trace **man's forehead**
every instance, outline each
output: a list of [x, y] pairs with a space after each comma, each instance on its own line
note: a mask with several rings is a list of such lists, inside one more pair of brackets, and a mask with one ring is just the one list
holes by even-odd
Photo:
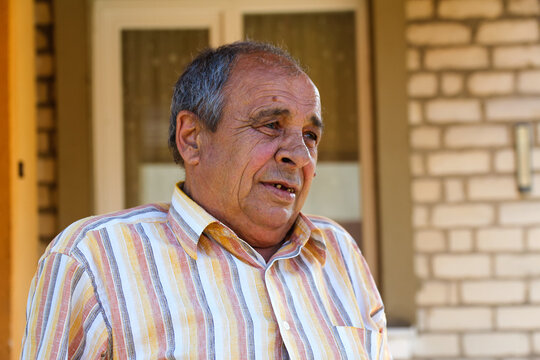
[[[248, 111], [253, 115], [263, 109], [281, 112], [283, 105], [293, 99], [301, 107], [308, 111], [312, 108], [313, 116], [320, 120], [312, 122], [322, 125], [321, 114], [320, 96], [318, 90], [308, 75], [287, 59], [273, 54], [259, 53], [261, 54], [244, 54], [239, 57], [231, 72], [225, 88], [227, 99], [226, 107], [232, 106], [236, 107], [239, 103], [237, 101], [229, 102], [233, 93], [242, 98], [235, 98], [252, 108]], [[286, 66], [284, 61], [288, 62]], [[291, 70], [294, 65], [294, 71]]]
[[239, 54], [232, 69], [232, 73], [245, 71], [254, 70], [258, 70], [268, 72], [273, 72], [291, 76], [305, 74], [301, 68], [290, 60], [277, 54], [262, 52], [255, 52], [257, 53]]

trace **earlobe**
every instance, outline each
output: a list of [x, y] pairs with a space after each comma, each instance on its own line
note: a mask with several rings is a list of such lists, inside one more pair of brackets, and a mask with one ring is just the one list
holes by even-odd
[[201, 125], [198, 116], [190, 111], [182, 110], [178, 114], [176, 118], [176, 142], [177, 148], [184, 161], [184, 164], [189, 165], [196, 165], [199, 163], [200, 155], [200, 133]]

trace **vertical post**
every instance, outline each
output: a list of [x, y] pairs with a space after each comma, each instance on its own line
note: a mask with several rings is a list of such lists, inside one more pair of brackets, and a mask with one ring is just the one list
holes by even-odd
[[8, 170], [9, 176], [10, 214], [10, 233], [9, 237], [11, 266], [10, 267], [10, 328], [11, 358], [15, 359], [19, 357], [21, 340], [25, 325], [25, 310], [29, 286], [36, 269], [38, 254], [37, 181], [36, 116], [35, 85], [34, 8], [33, 0], [8, 0], [8, 79], [9, 159]]
[[359, 90], [358, 113], [360, 118], [359, 135], [361, 180], [362, 186], [361, 192], [362, 200], [362, 250], [374, 278], [380, 285], [379, 268], [379, 255], [377, 223], [376, 189], [375, 138], [373, 119], [373, 108], [371, 68], [371, 40], [369, 8], [366, 0], [362, 0], [356, 15], [357, 29], [356, 43], [357, 41], [358, 77]]
[[[8, 359], [10, 354], [9, 343], [10, 327], [10, 297], [11, 293], [10, 282], [10, 250], [11, 228], [10, 223], [11, 219], [10, 202], [10, 170], [9, 165], [10, 153], [8, 96], [9, 92], [8, 76], [1, 76], [0, 79], [0, 230], [0, 273], [0, 286], [3, 290], [4, 295], [0, 297], [0, 358], [4, 359]], [[0, 73], [4, 74], [8, 74], [8, 5], [8, 0], [0, 0]]]

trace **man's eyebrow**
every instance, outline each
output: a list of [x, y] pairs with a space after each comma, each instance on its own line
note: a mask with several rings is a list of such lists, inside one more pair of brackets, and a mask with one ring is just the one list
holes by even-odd
[[258, 122], [264, 119], [279, 116], [286, 116], [290, 115], [290, 111], [286, 109], [280, 108], [272, 108], [268, 109], [262, 110], [258, 112], [253, 116], [250, 119], [255, 122]]
[[[253, 115], [250, 119], [254, 122], [258, 122], [267, 118], [279, 116], [289, 116], [291, 112], [287, 109], [279, 108], [272, 108], [268, 109], [262, 110]], [[314, 115], [310, 117], [310, 122], [315, 126], [321, 129], [324, 129], [324, 123], [318, 116]]]
[[324, 129], [324, 124], [322, 120], [317, 116], [313, 115], [310, 119], [312, 124], [322, 130]]

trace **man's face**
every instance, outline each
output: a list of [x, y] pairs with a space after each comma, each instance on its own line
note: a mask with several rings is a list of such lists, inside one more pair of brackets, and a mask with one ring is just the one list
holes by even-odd
[[[201, 155], [196, 177], [205, 190], [204, 199], [197, 199], [209, 212], [243, 236], [258, 230], [288, 230], [294, 222], [306, 199], [315, 171], [317, 156], [317, 146], [320, 140], [322, 130], [320, 101], [317, 89], [305, 74], [287, 75], [282, 71], [256, 63], [248, 56], [240, 59], [233, 70], [226, 87], [226, 103], [221, 120], [215, 132], [204, 130], [201, 135]], [[261, 246], [266, 244], [251, 244]]]

